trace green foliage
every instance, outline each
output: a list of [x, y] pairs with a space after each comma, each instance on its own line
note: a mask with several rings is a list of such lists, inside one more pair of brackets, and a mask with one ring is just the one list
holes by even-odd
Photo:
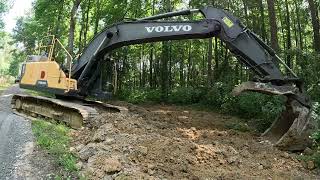
[[[312, 139], [313, 143], [313, 149], [314, 149], [312, 154], [308, 155], [303, 155], [299, 157], [300, 159], [301, 160], [305, 162], [309, 161], [313, 161], [318, 169], [319, 167], [320, 169], [320, 130], [319, 128], [318, 130], [314, 132], [310, 138]], [[312, 114], [313, 118], [315, 118], [318, 124], [318, 128], [320, 127], [320, 107], [319, 103], [315, 103], [314, 102], [313, 107], [314, 114]]]
[[33, 96], [41, 96], [51, 98], [55, 98], [55, 95], [51, 93], [46, 92], [38, 91], [28, 89], [25, 91], [29, 94]]
[[233, 99], [230, 95], [231, 90], [232, 92], [232, 88], [231, 86], [224, 83], [218, 82], [220, 83], [216, 83], [211, 87], [205, 90], [207, 92], [201, 102], [202, 103], [206, 105], [211, 106], [218, 108], [222, 108], [220, 107], [226, 102], [233, 101]]
[[45, 149], [57, 159], [57, 163], [63, 167], [68, 171], [72, 172], [77, 171], [76, 163], [77, 161], [77, 157], [73, 155], [73, 154], [69, 152], [70, 142], [70, 137], [68, 136], [69, 130], [66, 126], [60, 124], [58, 125], [52, 124], [43, 120], [32, 121], [32, 130], [36, 139], [37, 144], [41, 147]]
[[8, 11], [9, 7], [9, 2], [11, 1], [5, 0], [0, 0], [0, 30], [4, 28], [4, 24], [5, 25], [3, 21], [3, 17], [4, 13]]
[[320, 65], [319, 61], [320, 57], [320, 54], [312, 53], [307, 53], [303, 55], [303, 60], [298, 62], [301, 69], [300, 74], [301, 78], [305, 81], [305, 83], [307, 86], [309, 95], [312, 97], [313, 101], [320, 102], [320, 78], [319, 80], [320, 74]]
[[199, 103], [202, 98], [205, 94], [205, 91], [202, 89], [198, 88], [186, 87], [181, 87], [183, 88], [178, 88], [172, 91], [169, 96], [168, 100], [170, 103], [177, 104], [184, 104], [182, 105], [194, 104]]
[[311, 137], [313, 141], [315, 146], [318, 147], [319, 147], [320, 143], [319, 145], [320, 141], [320, 131], [318, 131], [314, 133]]
[[157, 102], [157, 103], [161, 102], [161, 92], [158, 90], [148, 90], [138, 89], [140, 90], [136, 90], [130, 91], [131, 90], [122, 91], [118, 96], [119, 99], [129, 101], [127, 102], [135, 103], [140, 104], [138, 103], [153, 102]]
[[13, 51], [11, 60], [8, 70], [8, 74], [14, 77], [17, 77], [19, 74], [20, 69], [21, 65], [22, 62], [26, 59], [25, 54], [17, 51]]
[[9, 34], [4, 32], [5, 33], [0, 33], [0, 75], [8, 75], [8, 70], [11, 62], [10, 62], [12, 58], [12, 51], [14, 47], [13, 47], [11, 42], [12, 40]]
[[311, 155], [303, 155], [298, 158], [306, 163], [309, 161], [313, 161], [317, 169], [318, 168], [320, 167], [320, 153], [318, 152], [316, 152]]
[[13, 84], [13, 78], [8, 76], [0, 76], [0, 94], [9, 87]]

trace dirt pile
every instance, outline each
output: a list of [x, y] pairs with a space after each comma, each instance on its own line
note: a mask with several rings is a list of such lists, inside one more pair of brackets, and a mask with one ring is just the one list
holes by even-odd
[[105, 113], [91, 122], [92, 129], [85, 128], [72, 134], [75, 138], [73, 151], [78, 154], [81, 159], [79, 165], [81, 172], [91, 179], [209, 179], [236, 179], [269, 178], [284, 179], [296, 177], [307, 178], [317, 178], [314, 174], [304, 169], [299, 161], [295, 159], [296, 154], [290, 154], [274, 149], [269, 142], [250, 132], [240, 132], [226, 128], [239, 119], [213, 113], [197, 111], [170, 106], [164, 106], [142, 107], [125, 104], [129, 108], [129, 113]]

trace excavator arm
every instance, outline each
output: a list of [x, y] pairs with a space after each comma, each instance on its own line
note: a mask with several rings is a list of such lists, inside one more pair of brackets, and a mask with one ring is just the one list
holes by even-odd
[[[212, 37], [216, 37], [225, 43], [228, 49], [243, 63], [258, 76], [251, 81], [244, 83], [235, 88], [234, 93], [237, 95], [244, 91], [253, 91], [268, 94], [283, 95], [287, 97], [286, 109], [267, 131], [263, 134], [273, 143], [280, 148], [290, 150], [300, 150], [310, 143], [309, 136], [315, 125], [310, 108], [310, 101], [304, 90], [302, 81], [296, 75], [276, 54], [271, 48], [267, 45], [256, 35], [248, 29], [235, 17], [226, 11], [212, 7], [206, 7], [201, 9], [187, 10], [167, 13], [128, 22], [123, 22], [109, 26], [93, 38], [86, 48], [83, 51], [80, 57], [74, 61], [71, 72], [72, 78], [77, 79], [78, 83], [79, 95], [86, 96], [90, 92], [99, 75], [99, 69], [101, 61], [105, 60], [108, 54], [113, 50], [128, 45], [171, 40], [194, 39], [200, 39]], [[161, 19], [184, 15], [190, 15], [193, 13], [201, 13], [204, 18], [196, 21], [166, 21]], [[281, 63], [289, 74], [285, 76], [277, 66]]]
[[[303, 89], [300, 79], [286, 66], [270, 47], [263, 42], [260, 38], [248, 29], [236, 18], [231, 14], [223, 10], [211, 7], [206, 7], [202, 9], [188, 10], [163, 14], [145, 18], [129, 22], [122, 22], [108, 27], [97, 35], [88, 45], [84, 50], [79, 58], [75, 62], [72, 67], [72, 78], [77, 79], [81, 94], [86, 95], [90, 90], [95, 80], [95, 75], [99, 62], [104, 59], [106, 54], [109, 54], [112, 50], [128, 45], [171, 40], [194, 39], [200, 39], [212, 37], [217, 37], [226, 43], [228, 49], [243, 63], [258, 75], [255, 81], [262, 82], [269, 82], [273, 85], [278, 86], [283, 86], [288, 84], [292, 84], [298, 88], [301, 93]], [[160, 19], [182, 15], [189, 15], [196, 12], [200, 12], [205, 18], [198, 21], [164, 21]], [[284, 76], [277, 66], [281, 62], [291, 74], [288, 78]], [[302, 104], [309, 105], [309, 100], [300, 93], [300, 97], [296, 97]]]
[[[188, 10], [177, 12], [164, 14], [128, 22], [122, 22], [108, 27], [95, 37], [84, 50], [79, 58], [74, 62], [72, 69], [72, 76], [80, 82], [84, 81], [91, 74], [92, 68], [101, 58], [115, 49], [128, 45], [162, 41], [188, 39], [197, 39], [213, 37], [217, 37], [225, 42], [230, 51], [240, 58], [238, 59], [250, 68], [263, 80], [280, 83], [284, 82], [285, 78], [277, 67], [276, 62], [275, 53], [253, 33], [243, 25], [239, 20], [229, 13], [223, 10], [211, 7], [207, 7], [199, 10]], [[159, 19], [182, 15], [189, 15], [196, 12], [199, 12], [204, 15], [204, 19], [197, 21], [159, 21]]]

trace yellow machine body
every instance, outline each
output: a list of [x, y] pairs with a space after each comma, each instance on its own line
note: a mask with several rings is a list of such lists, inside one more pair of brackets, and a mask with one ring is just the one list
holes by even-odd
[[47, 61], [31, 62], [27, 62], [23, 64], [21, 72], [20, 87], [30, 89], [45, 91], [56, 94], [64, 94], [72, 90], [77, 90], [77, 81], [73, 79], [69, 79], [66, 74], [62, 71], [57, 62], [53, 61], [45, 60]]
[[[39, 91], [43, 91], [51, 93], [60, 95], [64, 95], [70, 92], [77, 90], [77, 82], [74, 78], [73, 80], [69, 74], [68, 77], [59, 65], [53, 58], [54, 51], [58, 43], [68, 56], [70, 60], [74, 59], [58, 39], [53, 36], [48, 36], [40, 41], [40, 45], [37, 50], [39, 50], [38, 55], [29, 56], [26, 62], [22, 66], [20, 77], [20, 87], [22, 88], [31, 89]], [[43, 41], [47, 41], [50, 40], [50, 43], [47, 45], [43, 45]], [[69, 73], [71, 70], [71, 66], [72, 62], [69, 60]], [[44, 55], [40, 55], [42, 50], [46, 50], [45, 51]]]

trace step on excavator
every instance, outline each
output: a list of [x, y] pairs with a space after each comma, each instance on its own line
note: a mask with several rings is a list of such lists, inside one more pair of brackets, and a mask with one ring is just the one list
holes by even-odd
[[[73, 59], [67, 51], [69, 57], [68, 68], [62, 68], [54, 59], [53, 51], [55, 43], [61, 44], [58, 39], [52, 38], [49, 49], [45, 55], [30, 56], [22, 66], [19, 85], [22, 88], [48, 92], [54, 94], [57, 98], [15, 94], [12, 99], [12, 108], [17, 112], [34, 116], [42, 116], [65, 122], [75, 129], [85, 125], [98, 114], [97, 107], [103, 107], [113, 112], [122, 112], [121, 108], [95, 101], [84, 100], [89, 96], [106, 97], [112, 95], [112, 89], [107, 92], [101, 89], [102, 76], [107, 77], [107, 83], [112, 84], [112, 70], [106, 74], [101, 73], [104, 68], [103, 63], [110, 63], [106, 68], [110, 69], [111, 59], [110, 55], [113, 50], [129, 45], [172, 40], [195, 39], [203, 39], [213, 37], [219, 38], [234, 55], [242, 63], [257, 75], [253, 79], [238, 86], [234, 89], [233, 94], [238, 95], [246, 91], [250, 91], [273, 95], [281, 95], [286, 97], [286, 108], [263, 136], [279, 149], [291, 151], [300, 151], [311, 145], [310, 135], [316, 127], [314, 115], [311, 106], [311, 102], [304, 89], [302, 80], [282, 61], [272, 49], [228, 11], [209, 6], [199, 9], [192, 9], [166, 13], [140, 19], [120, 22], [107, 27], [99, 33], [89, 42], [80, 55]], [[177, 20], [173, 17], [190, 15], [199, 12], [203, 18], [199, 20]], [[287, 74], [282, 73], [278, 67], [279, 63], [286, 69]]]

